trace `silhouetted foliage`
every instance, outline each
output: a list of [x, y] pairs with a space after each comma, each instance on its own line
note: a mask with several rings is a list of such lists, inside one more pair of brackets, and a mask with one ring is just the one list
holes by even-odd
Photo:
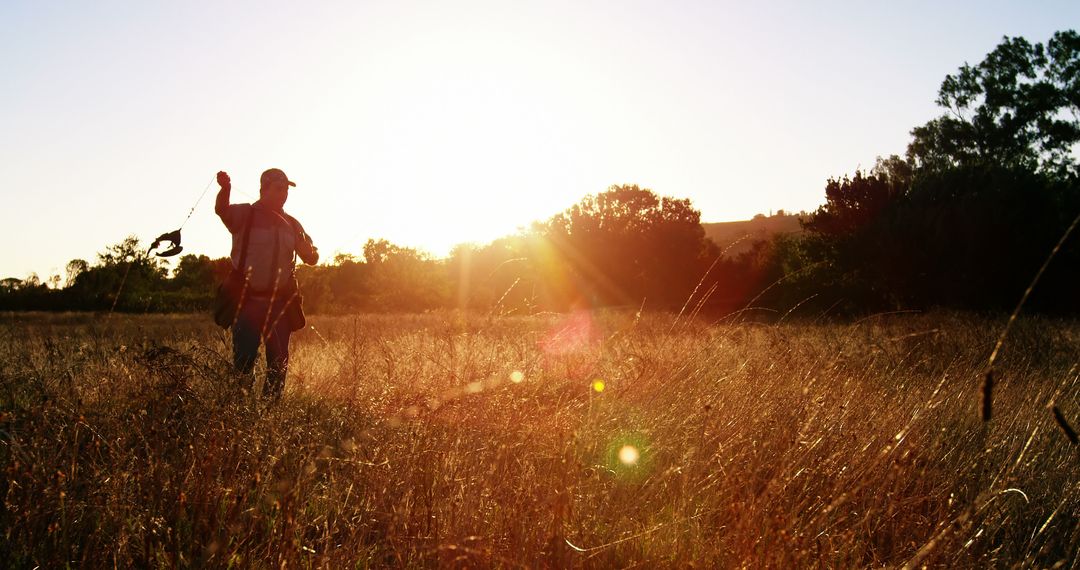
[[888, 205], [906, 189], [902, 186], [891, 182], [885, 177], [880, 177], [874, 174], [865, 177], [861, 171], [856, 171], [853, 178], [829, 179], [825, 187], [826, 203], [803, 222], [804, 229], [821, 235], [832, 236], [843, 236], [858, 232], [879, 218]]
[[[979, 166], [955, 169], [918, 179], [896, 211], [885, 221], [880, 232], [892, 238], [899, 247], [892, 248], [891, 260], [906, 269], [893, 272], [892, 287], [899, 300], [920, 306], [939, 305], [978, 309], [1011, 309], [1080, 208], [1080, 189], [1074, 176], [1060, 177], [1015, 167]], [[1080, 306], [1073, 291], [1080, 290], [1077, 241], [1068, 242], [1032, 298], [1030, 308], [1051, 311], [1076, 311]]]
[[413, 249], [395, 245], [385, 240], [368, 240], [363, 247], [364, 258], [368, 268], [368, 283], [373, 296], [372, 303], [377, 310], [390, 311], [423, 311], [445, 306], [449, 293], [442, 264], [428, 255]]
[[566, 299], [571, 303], [587, 302], [590, 306], [605, 305], [639, 305], [643, 302], [653, 308], [679, 308], [716, 254], [715, 246], [705, 238], [700, 222], [700, 212], [693, 208], [689, 200], [658, 196], [650, 190], [633, 185], [613, 186], [601, 194], [590, 196], [536, 228], [552, 247], [551, 261], [562, 266], [575, 289], [570, 295], [582, 295], [581, 299]]
[[435, 259], [423, 252], [393, 244], [385, 240], [368, 240], [363, 247], [364, 260], [360, 261], [348, 254], [338, 254], [329, 266], [297, 266], [297, 278], [304, 296], [305, 307], [311, 312], [339, 313], [362, 312], [421, 312], [449, 306], [450, 285], [446, 273], [445, 261]]
[[98, 256], [98, 263], [79, 274], [74, 280], [72, 286], [65, 290], [74, 302], [85, 307], [101, 310], [115, 308], [122, 311], [144, 311], [153, 309], [158, 296], [166, 290], [167, 270], [158, 259], [147, 254], [135, 236], [129, 236], [119, 243], [110, 246]]
[[[780, 273], [783, 283], [764, 297], [784, 307], [800, 298], [816, 298], [809, 306], [851, 312], [942, 306], [981, 310], [1011, 310], [1073, 218], [1080, 212], [1080, 188], [1074, 147], [1080, 139], [1080, 77], [1080, 44], [1074, 31], [1056, 33], [1046, 47], [1018, 38], [1007, 38], [977, 66], [966, 65], [943, 81], [937, 102], [951, 112], [914, 130], [906, 161], [895, 156], [880, 160], [869, 175], [856, 171], [855, 176], [827, 180], [824, 205], [802, 221], [806, 234], [799, 240], [779, 240], [770, 247], [772, 274]], [[1080, 251], [1075, 240], [1066, 244], [1029, 301], [1029, 309], [1056, 312], [1077, 312], [1080, 308], [1075, 291], [1080, 289]]]
[[1074, 30], [1056, 32], [1045, 46], [1040, 43], [1032, 44], [1023, 38], [1006, 38], [976, 66], [964, 64], [956, 74], [947, 76], [943, 82], [936, 103], [949, 112], [913, 130], [908, 155], [918, 167], [937, 170], [993, 164], [1007, 167], [1060, 173], [1077, 172], [1073, 147], [1080, 139], [1080, 124], [1077, 119], [1080, 106], [1080, 37]]

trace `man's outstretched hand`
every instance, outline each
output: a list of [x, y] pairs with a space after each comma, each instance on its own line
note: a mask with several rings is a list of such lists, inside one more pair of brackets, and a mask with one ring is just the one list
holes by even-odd
[[223, 171], [219, 171], [216, 175], [217, 181], [221, 188], [217, 195], [215, 203], [215, 212], [228, 226], [228, 222], [226, 218], [229, 206], [231, 186], [231, 181], [229, 175]]

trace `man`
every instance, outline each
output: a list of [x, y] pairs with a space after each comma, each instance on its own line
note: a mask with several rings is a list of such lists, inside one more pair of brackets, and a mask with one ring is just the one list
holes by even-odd
[[253, 370], [261, 341], [265, 343], [267, 370], [263, 396], [271, 400], [279, 399], [283, 391], [289, 358], [289, 336], [298, 327], [297, 320], [303, 319], [298, 299], [299, 294], [294, 273], [296, 256], [311, 266], [319, 261], [318, 251], [298, 221], [283, 211], [290, 187], [296, 187], [281, 169], [273, 168], [262, 173], [260, 181], [260, 199], [252, 204], [230, 204], [231, 180], [226, 172], [218, 172], [217, 177], [220, 188], [214, 209], [232, 235], [231, 262], [234, 270], [247, 277], [244, 292], [232, 327], [234, 367], [245, 379], [246, 389], [254, 386]]

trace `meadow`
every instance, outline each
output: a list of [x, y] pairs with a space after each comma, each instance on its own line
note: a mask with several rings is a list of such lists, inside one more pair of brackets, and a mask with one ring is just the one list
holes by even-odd
[[540, 567], [563, 568], [748, 567], [752, 568], [987, 567], [1074, 568], [1080, 564], [1080, 450], [1048, 407], [1056, 406], [1064, 422], [1080, 423], [1080, 322], [1021, 316], [995, 364], [991, 418], [984, 420], [982, 391], [987, 360], [1006, 320], [957, 313], [885, 314], [840, 323], [817, 319], [757, 323], [746, 314], [717, 321], [615, 312], [519, 317], [485, 317], [448, 313], [408, 316], [315, 316], [293, 342], [293, 360], [283, 401], [267, 406], [243, 391], [229, 371], [229, 339], [203, 315], [5, 314], [0, 321], [0, 533], [0, 557], [9, 567]]

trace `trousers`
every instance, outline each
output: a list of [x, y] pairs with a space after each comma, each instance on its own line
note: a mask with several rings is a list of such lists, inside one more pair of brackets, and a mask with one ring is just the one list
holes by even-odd
[[289, 343], [291, 331], [286, 318], [282, 316], [283, 310], [281, 301], [272, 302], [269, 298], [251, 297], [244, 300], [232, 329], [233, 355], [234, 368], [241, 378], [245, 389], [253, 389], [255, 380], [254, 369], [260, 345], [264, 343], [267, 368], [262, 397], [268, 400], [279, 400], [283, 392], [289, 361]]

